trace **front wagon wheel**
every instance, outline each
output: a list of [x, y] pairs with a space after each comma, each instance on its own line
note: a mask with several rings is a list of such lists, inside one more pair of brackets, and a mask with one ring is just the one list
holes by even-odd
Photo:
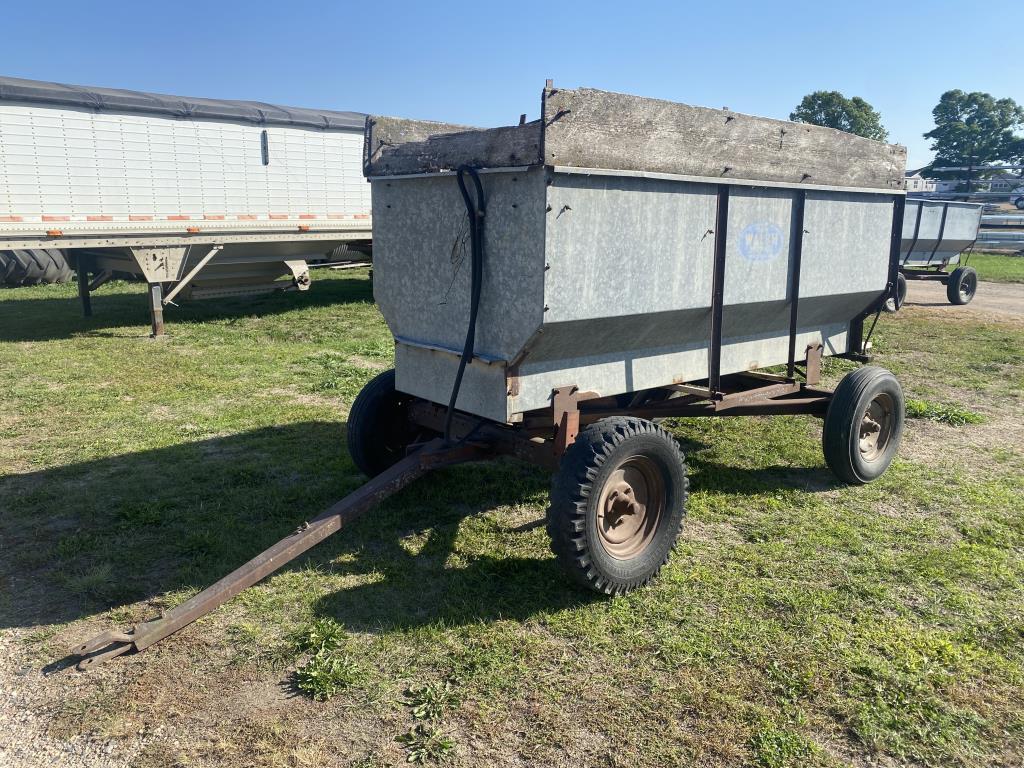
[[877, 478], [887, 470], [900, 444], [905, 419], [905, 404], [901, 386], [893, 374], [881, 367], [865, 366], [845, 376], [837, 387], [829, 404], [823, 427], [823, 450], [827, 464], [840, 479], [850, 484], [864, 484]]
[[630, 417], [618, 417], [601, 420], [584, 428], [565, 452], [553, 480], [547, 526], [553, 550], [560, 562], [579, 583], [604, 594], [623, 594], [650, 581], [666, 563], [678, 537], [685, 514], [688, 486], [684, 461], [677, 443], [667, 432], [649, 421]]
[[396, 390], [394, 368], [379, 374], [366, 384], [355, 399], [349, 413], [347, 428], [347, 444], [350, 456], [359, 470], [370, 477], [374, 477], [405, 457], [409, 445], [416, 441], [418, 434], [408, 420], [408, 407], [412, 398]]

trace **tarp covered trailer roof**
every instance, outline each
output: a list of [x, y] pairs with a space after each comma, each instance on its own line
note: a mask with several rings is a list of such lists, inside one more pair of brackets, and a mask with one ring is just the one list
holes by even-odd
[[213, 99], [177, 96], [130, 90], [63, 84], [0, 76], [0, 101], [83, 108], [102, 112], [155, 114], [179, 118], [244, 122], [254, 125], [274, 125], [344, 131], [363, 130], [366, 115], [356, 112], [318, 110], [283, 106], [254, 101]]

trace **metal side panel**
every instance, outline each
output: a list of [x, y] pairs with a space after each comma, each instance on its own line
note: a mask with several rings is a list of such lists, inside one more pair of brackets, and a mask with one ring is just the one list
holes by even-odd
[[960, 253], [969, 247], [978, 239], [982, 206], [974, 203], [908, 199], [901, 242], [901, 262], [906, 266], [918, 267], [958, 263]]
[[[393, 335], [419, 344], [462, 350], [469, 320], [471, 272], [469, 230], [466, 209], [454, 175], [394, 179], [380, 178], [373, 179], [374, 233], [374, 297]], [[543, 314], [545, 180], [542, 170], [519, 172], [480, 173], [487, 202], [483, 280], [475, 347], [478, 353], [510, 361], [541, 325]]]
[[[459, 359], [457, 354], [442, 350], [414, 346], [396, 341], [396, 388], [400, 391], [436, 403], [448, 405]], [[489, 364], [476, 360], [466, 367], [456, 406], [460, 410], [500, 422], [505, 422], [512, 417], [506, 379], [506, 366], [497, 362]]]
[[[600, 175], [587, 176], [554, 173], [550, 189], [546, 244], [548, 269], [545, 276], [545, 324], [616, 317], [625, 317], [703, 307], [710, 302], [716, 199], [713, 185], [654, 179]], [[580, 345], [587, 345], [586, 325], [577, 329]]]
[[[557, 175], [550, 191], [545, 325], [542, 334], [532, 342], [522, 366], [519, 393], [512, 410], [528, 410], [544, 406], [552, 388], [572, 384], [605, 396], [707, 377], [716, 186], [637, 178], [575, 177], [568, 183]], [[875, 301], [887, 285], [893, 202], [889, 198], [857, 193], [809, 191], [805, 207], [803, 252], [796, 346], [801, 353], [807, 344], [822, 342], [827, 354], [847, 353], [849, 323]], [[721, 372], [725, 374], [787, 362], [793, 257], [793, 190], [732, 187], [726, 237]]]
[[[520, 372], [518, 397], [512, 399], [512, 413], [548, 406], [553, 388], [576, 384], [582, 391], [595, 392], [603, 396], [692, 381], [705, 377], [708, 365], [708, 346], [704, 344], [687, 349], [669, 348], [644, 350], [638, 353], [609, 353], [571, 359], [552, 360], [524, 363]], [[789, 339], [772, 336], [732, 341], [722, 349], [722, 369], [735, 372], [785, 362]], [[828, 326], [819, 331], [800, 332], [797, 336], [797, 347], [801, 352], [810, 344], [822, 343], [826, 354], [844, 353], [847, 349], [847, 324]]]
[[827, 297], [834, 310], [831, 321], [848, 323], [886, 289], [888, 279], [893, 213], [892, 199], [880, 196], [845, 193], [808, 193], [805, 212], [803, 252], [800, 289], [801, 305], [813, 297]]
[[[44, 216], [86, 221], [89, 216], [125, 220], [130, 216], [149, 216], [157, 220], [185, 216], [200, 220], [207, 216], [316, 216], [368, 214], [370, 188], [361, 175], [362, 136], [360, 131], [334, 131], [201, 120], [152, 115], [99, 112], [83, 108], [1, 103], [0, 108], [0, 165], [4, 182], [0, 187], [0, 215], [30, 220]], [[263, 153], [264, 131], [268, 152]]]

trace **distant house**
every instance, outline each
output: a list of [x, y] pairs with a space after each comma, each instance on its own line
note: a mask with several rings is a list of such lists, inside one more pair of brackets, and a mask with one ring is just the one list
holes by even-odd
[[1021, 179], [1010, 177], [1004, 178], [994, 177], [988, 183], [988, 191], [994, 193], [1009, 192], [1021, 184]]
[[937, 180], [923, 178], [919, 170], [914, 171], [907, 171], [905, 174], [905, 187], [907, 191], [911, 193], [915, 192], [920, 193], [931, 192], [936, 191]]

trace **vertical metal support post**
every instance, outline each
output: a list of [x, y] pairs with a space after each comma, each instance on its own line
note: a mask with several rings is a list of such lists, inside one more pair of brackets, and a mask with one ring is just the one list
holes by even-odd
[[[890, 239], [889, 286], [889, 296], [898, 302], [898, 279], [900, 267], [900, 251], [902, 244], [902, 233], [904, 222], [906, 199], [902, 194], [893, 199], [893, 220]], [[923, 207], [923, 203], [919, 205], [917, 221], [915, 225], [915, 243], [920, 223], [920, 218]], [[945, 220], [945, 211], [942, 219]]]
[[76, 261], [76, 272], [79, 296], [81, 301], [83, 317], [92, 317], [91, 299], [88, 272], [90, 258], [82, 254], [78, 254]]
[[943, 240], [949, 206], [949, 202], [948, 201], [944, 203], [940, 221], [940, 226], [935, 245], [930, 254], [928, 260], [928, 265], [930, 265]]
[[[906, 200], [905, 195], [898, 195], [893, 197], [893, 217], [890, 238], [890, 246], [888, 284], [885, 292], [879, 301], [884, 303], [889, 298], [898, 299], [898, 277], [900, 269], [900, 253]], [[864, 321], [868, 315], [874, 312], [881, 314], [881, 306], [877, 303], [868, 309], [866, 313], [858, 317], [852, 322], [848, 336], [848, 354], [863, 354], [865, 341], [864, 336]], [[876, 313], [876, 323], [878, 318]]]
[[725, 261], [728, 237], [729, 185], [722, 184], [717, 186], [717, 201], [715, 231], [710, 335], [708, 387], [713, 397], [720, 393], [721, 385], [721, 358]]
[[918, 204], [917, 212], [915, 222], [915, 226], [911, 244], [906, 254], [902, 260], [901, 265], [905, 265], [909, 259], [915, 248], [919, 238], [921, 221], [924, 208], [923, 201], [922, 199]]
[[791, 304], [787, 375], [791, 379], [795, 377], [796, 354], [796, 338], [798, 321], [800, 282], [804, 228], [804, 215], [806, 199], [806, 190], [799, 190], [796, 194], [793, 203], [792, 265], [792, 272], [790, 286], [790, 300]]
[[152, 334], [150, 335], [155, 338], [164, 334], [163, 304], [162, 297], [162, 285], [158, 282], [148, 283], [149, 298], [150, 302]]

